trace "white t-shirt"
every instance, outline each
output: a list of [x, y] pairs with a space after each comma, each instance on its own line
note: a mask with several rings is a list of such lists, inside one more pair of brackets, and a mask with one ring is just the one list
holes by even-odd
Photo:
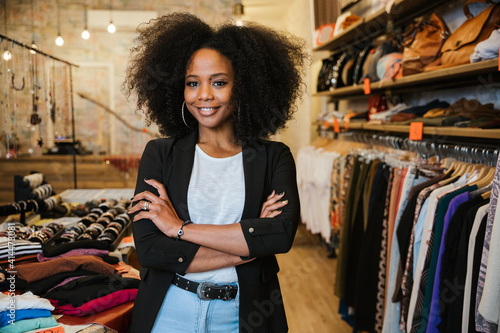
[[[245, 202], [245, 185], [242, 156], [241, 152], [233, 156], [225, 158], [215, 158], [208, 155], [196, 144], [193, 168], [188, 189], [188, 208], [191, 220], [197, 224], [214, 224], [219, 225], [230, 224], [240, 222]], [[218, 283], [232, 283], [238, 280], [235, 267], [229, 267], [211, 271], [196, 273], [188, 273], [184, 275], [185, 278], [194, 281], [208, 281]]]

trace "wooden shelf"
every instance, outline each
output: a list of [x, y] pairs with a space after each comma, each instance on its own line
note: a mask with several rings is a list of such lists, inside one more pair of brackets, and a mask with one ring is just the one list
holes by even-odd
[[[500, 129], [487, 129], [469, 128], [447, 127], [424, 126], [423, 135], [459, 137], [489, 139], [496, 140], [500, 140]], [[357, 121], [351, 121], [348, 126], [349, 130], [358, 130], [377, 131], [399, 133], [409, 133], [409, 125], [376, 124], [367, 122]], [[344, 124], [342, 121], [339, 127], [344, 128]], [[317, 124], [323, 126], [322, 122]], [[333, 124], [329, 125], [333, 128]]]
[[417, 16], [426, 11], [430, 11], [433, 8], [447, 1], [445, 0], [397, 0], [394, 4], [391, 10], [391, 14], [387, 14], [384, 7], [381, 9], [369, 16], [361, 19], [351, 25], [339, 34], [322, 45], [313, 49], [313, 51], [321, 51], [328, 50], [333, 51], [345, 48], [349, 45], [361, 42], [374, 36], [379, 35], [386, 29], [386, 25], [390, 18], [397, 20], [403, 18], [406, 20]]
[[[421, 73], [408, 76], [393, 80], [388, 80], [371, 83], [371, 93], [380, 93], [389, 90], [396, 92], [409, 92], [413, 90], [429, 90], [435, 88], [442, 89], [462, 85], [466, 79], [480, 83], [493, 83], [490, 78], [482, 76], [488, 74], [493, 74], [497, 77], [500, 77], [500, 73], [498, 69], [499, 58], [442, 69], [434, 71]], [[363, 85], [355, 85], [317, 93], [313, 96], [329, 96], [342, 98], [363, 95], [364, 91]]]

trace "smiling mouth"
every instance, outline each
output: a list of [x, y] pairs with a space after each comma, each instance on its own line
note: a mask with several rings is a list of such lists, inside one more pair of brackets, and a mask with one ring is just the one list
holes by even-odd
[[201, 114], [201, 115], [205, 116], [209, 116], [214, 114], [218, 109], [217, 107], [200, 107], [202, 108], [198, 108]]

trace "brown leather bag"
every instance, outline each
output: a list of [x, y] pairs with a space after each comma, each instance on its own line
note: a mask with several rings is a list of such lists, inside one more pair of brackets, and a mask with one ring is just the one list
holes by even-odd
[[[491, 35], [492, 31], [500, 27], [500, 3], [494, 3], [490, 0], [468, 0], [464, 5], [463, 9], [467, 19], [445, 42], [441, 50], [442, 54], [441, 59], [441, 66], [447, 67], [470, 63], [470, 55], [474, 53], [475, 46], [480, 42], [486, 40]], [[475, 17], [471, 14], [468, 5], [471, 3], [492, 3], [488, 8]]]
[[446, 39], [450, 34], [448, 27], [442, 18], [437, 13], [431, 13], [417, 19], [414, 23], [407, 28], [403, 34], [403, 40], [402, 44], [404, 48], [403, 53], [402, 66], [403, 76], [414, 74], [422, 72], [424, 67], [438, 59], [441, 53], [441, 49]]

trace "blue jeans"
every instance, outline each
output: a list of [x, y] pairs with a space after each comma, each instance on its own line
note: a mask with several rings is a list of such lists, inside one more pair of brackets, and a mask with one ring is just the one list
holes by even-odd
[[200, 300], [196, 294], [171, 285], [165, 297], [156, 319], [152, 332], [157, 333], [169, 332], [178, 333], [207, 333], [211, 332], [228, 333], [235, 333], [239, 332], [239, 291], [235, 299], [229, 301], [217, 300]]

